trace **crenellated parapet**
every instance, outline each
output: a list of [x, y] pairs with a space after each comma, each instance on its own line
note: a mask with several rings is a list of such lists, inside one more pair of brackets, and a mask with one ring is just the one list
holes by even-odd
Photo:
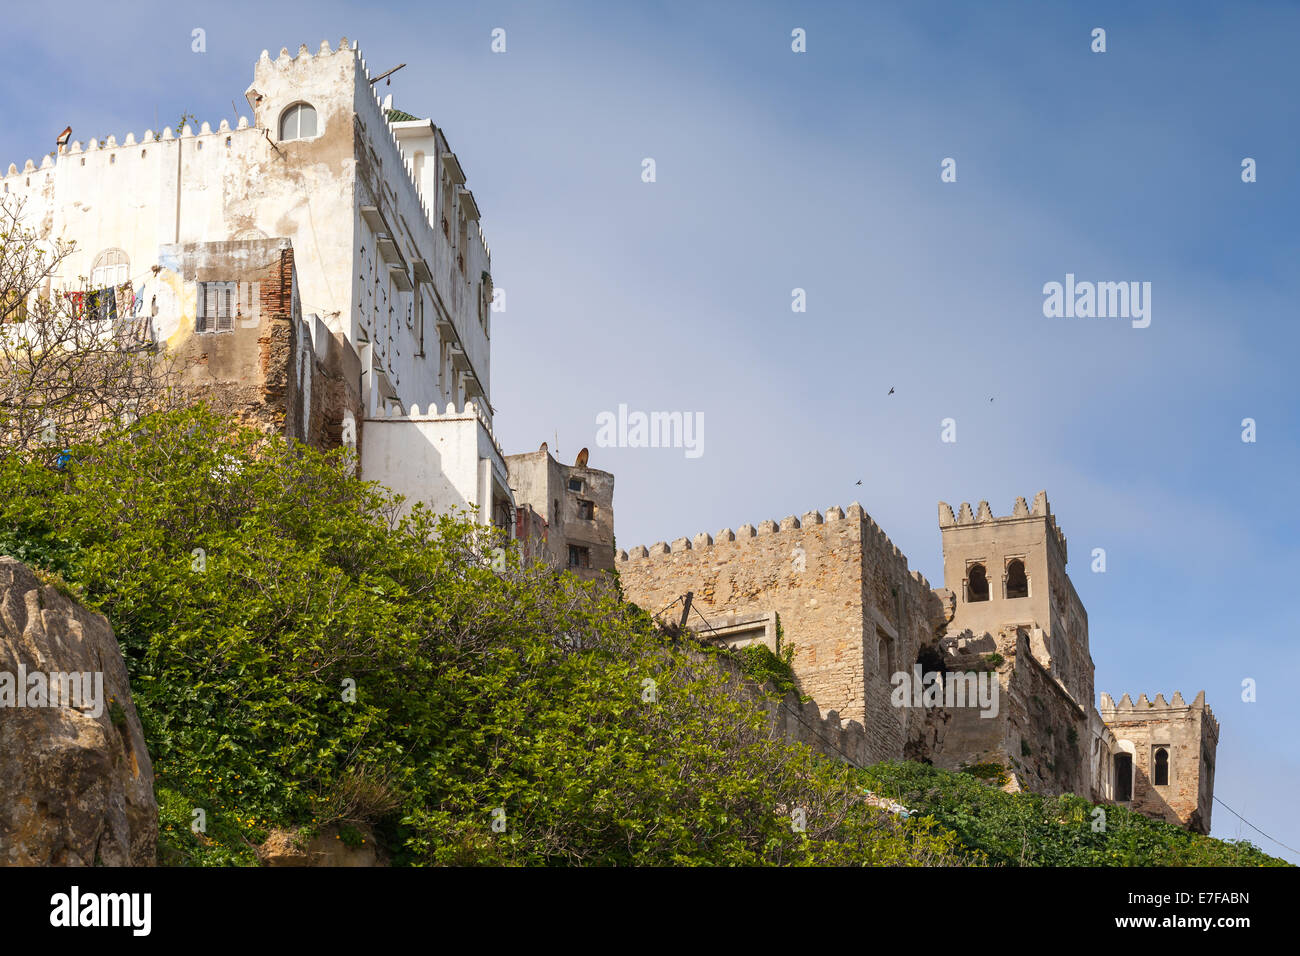
[[[209, 121], [202, 122], [197, 130], [187, 123], [178, 132], [168, 125], [159, 132], [147, 129], [137, 138], [134, 132], [128, 132], [121, 138], [111, 135], [102, 140], [92, 137], [86, 144], [79, 140], [72, 141], [55, 156], [51, 154], [44, 155], [38, 166], [34, 160], [28, 159], [20, 169], [16, 163], [10, 163], [0, 181], [44, 170], [52, 170], [61, 162], [70, 162], [76, 156], [81, 166], [98, 157], [106, 157], [109, 166], [127, 168], [135, 159], [148, 159], [147, 148], [154, 144], [194, 140], [201, 150], [209, 140], [252, 129], [248, 118], [240, 115], [233, 123], [223, 117], [214, 129]], [[124, 152], [134, 147], [141, 147], [141, 154]]]
[[[657, 560], [687, 552], [710, 552], [721, 548], [748, 547], [756, 543], [766, 544], [765, 539], [784, 536], [790, 538], [792, 547], [797, 544], [800, 534], [816, 529], [831, 530], [845, 523], [859, 527], [863, 541], [895, 559], [906, 570], [907, 558], [857, 501], [844, 508], [831, 506], [823, 513], [815, 510], [806, 512], [801, 516], [788, 515], [779, 521], [772, 519], [760, 521], [757, 525], [745, 524], [736, 529], [724, 528], [713, 534], [702, 532], [690, 537], [678, 537], [670, 543], [659, 541], [648, 547], [640, 546], [616, 552], [616, 563], [633, 563]], [[909, 571], [909, 576], [927, 591], [931, 590], [930, 582], [918, 571]]]
[[1162, 717], [1175, 718], [1191, 714], [1200, 714], [1217, 735], [1218, 723], [1205, 699], [1204, 689], [1198, 693], [1190, 705], [1180, 692], [1176, 690], [1171, 698], [1167, 701], [1162, 693], [1158, 693], [1153, 701], [1143, 692], [1135, 703], [1126, 692], [1117, 704], [1110, 695], [1104, 692], [1100, 695], [1099, 711], [1104, 721], [1140, 719], [1147, 717], [1158, 718]]
[[1050, 508], [1045, 490], [1035, 496], [1032, 508], [1023, 496], [1017, 497], [1010, 515], [995, 517], [987, 501], [980, 501], [974, 512], [968, 502], [963, 502], [956, 514], [949, 503], [940, 501], [938, 508], [940, 529], [1018, 521], [1031, 518], [1044, 518], [1063, 556], [1067, 554], [1066, 539], [1058, 526]]
[[480, 403], [474, 400], [467, 400], [459, 410], [454, 402], [448, 403], [443, 411], [439, 413], [437, 403], [431, 403], [422, 414], [419, 404], [413, 404], [408, 412], [403, 413], [394, 408], [378, 409], [371, 415], [365, 421], [421, 422], [446, 421], [476, 419], [483, 427], [499, 455], [504, 456], [492, 427], [492, 423]]

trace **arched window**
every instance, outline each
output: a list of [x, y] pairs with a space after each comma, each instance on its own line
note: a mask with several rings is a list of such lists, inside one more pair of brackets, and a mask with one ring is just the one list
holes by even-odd
[[1161, 747], [1156, 749], [1154, 757], [1154, 772], [1153, 776], [1155, 785], [1160, 786], [1168, 785], [1169, 781], [1169, 754], [1166, 748]]
[[292, 105], [285, 110], [281, 117], [280, 124], [280, 137], [281, 141], [310, 138], [316, 136], [318, 127], [316, 110], [308, 103], [301, 102]]
[[981, 602], [989, 600], [989, 587], [984, 566], [978, 563], [972, 565], [968, 568], [967, 583], [967, 602]]
[[1005, 586], [1005, 595], [1008, 599], [1029, 597], [1028, 581], [1023, 561], [1019, 559], [1014, 559], [1007, 564]]
[[101, 252], [94, 261], [91, 276], [91, 286], [95, 289], [101, 289], [120, 285], [129, 279], [129, 258], [123, 250], [114, 248]]

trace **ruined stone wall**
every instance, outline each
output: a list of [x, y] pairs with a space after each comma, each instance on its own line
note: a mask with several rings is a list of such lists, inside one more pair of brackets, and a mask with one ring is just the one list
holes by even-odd
[[[242, 425], [289, 436], [320, 448], [336, 448], [343, 442], [344, 420], [359, 415], [359, 359], [340, 334], [331, 333], [316, 316], [303, 318], [297, 288], [294, 250], [288, 239], [165, 245], [162, 256], [176, 271], [161, 268], [151, 281], [189, 290], [183, 300], [181, 330], [173, 337], [170, 355], [189, 401], [205, 401], [218, 412], [232, 415]], [[256, 314], [238, 316], [228, 331], [197, 331], [197, 294], [198, 282], [237, 282], [256, 291]]]
[[[537, 452], [505, 456], [510, 482], [517, 503], [529, 505], [538, 515], [544, 515], [547, 523], [545, 558], [553, 567], [571, 570], [580, 577], [592, 579], [615, 568], [613, 499], [614, 477], [611, 473], [586, 466], [561, 464], [550, 453], [544, 442]], [[570, 544], [588, 548], [589, 567], [570, 567], [568, 550]], [[592, 518], [584, 518], [582, 502], [591, 503]], [[570, 480], [581, 481], [581, 491], [570, 488]]]
[[1004, 679], [1002, 708], [1007, 720], [1007, 753], [1022, 787], [1037, 793], [1053, 795], [1069, 792], [1086, 797], [1091, 793], [1091, 775], [1088, 757], [1088, 714], [1054, 673], [1042, 665], [1030, 649], [1030, 635], [1018, 628], [1013, 641], [1004, 641], [1002, 655], [1008, 659], [998, 670]]
[[1087, 711], [1077, 703], [1058, 678], [1040, 663], [1033, 649], [1033, 635], [1023, 627], [1002, 627], [995, 635], [944, 639], [948, 671], [971, 671], [995, 673], [999, 683], [997, 716], [985, 718], [977, 707], [953, 708], [944, 736], [932, 755], [933, 763], [950, 770], [981, 763], [1000, 763], [1015, 777], [1014, 788], [1052, 795], [1070, 792], [1087, 797], [1092, 792]]
[[824, 716], [816, 700], [801, 700], [799, 693], [790, 692], [778, 699], [743, 674], [737, 662], [723, 655], [714, 659], [734, 679], [733, 690], [761, 708], [768, 716], [770, 729], [774, 735], [808, 746], [822, 755], [861, 767], [865, 767], [879, 760], [873, 742], [861, 723], [855, 720], [844, 721], [836, 711], [830, 710]]
[[[902, 758], [909, 741], [935, 735], [923, 712], [891, 706], [889, 676], [896, 670], [910, 671], [923, 644], [929, 643], [944, 619], [939, 599], [922, 576], [908, 570], [905, 558], [856, 502], [846, 510], [831, 507], [824, 515], [814, 512], [718, 533], [619, 552], [617, 565], [626, 597], [654, 614], [689, 590], [694, 592], [694, 606], [705, 621], [719, 620], [730, 614], [779, 613], [784, 643], [795, 645], [793, 667], [799, 688], [823, 707], [864, 726], [870, 760]], [[692, 627], [704, 628], [694, 614]]]

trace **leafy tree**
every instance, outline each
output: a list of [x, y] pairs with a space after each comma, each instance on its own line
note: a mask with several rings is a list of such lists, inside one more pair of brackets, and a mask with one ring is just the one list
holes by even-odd
[[[0, 455], [19, 454], [55, 462], [68, 445], [87, 439], [106, 423], [179, 404], [172, 364], [159, 355], [133, 315], [117, 315], [118, 290], [93, 288], [84, 277], [72, 282], [60, 273], [73, 248], [70, 243], [42, 241], [24, 222], [22, 201], [0, 202]], [[123, 289], [123, 303], [132, 299]]]

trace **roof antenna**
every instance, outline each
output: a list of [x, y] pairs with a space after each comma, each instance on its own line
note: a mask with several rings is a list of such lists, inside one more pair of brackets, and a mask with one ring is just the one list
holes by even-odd
[[387, 81], [385, 85], [390, 87], [391, 83], [391, 79], [388, 79], [392, 74], [405, 67], [405, 62], [377, 76], [374, 77], [369, 81], [372, 86], [382, 79], [386, 79]]

